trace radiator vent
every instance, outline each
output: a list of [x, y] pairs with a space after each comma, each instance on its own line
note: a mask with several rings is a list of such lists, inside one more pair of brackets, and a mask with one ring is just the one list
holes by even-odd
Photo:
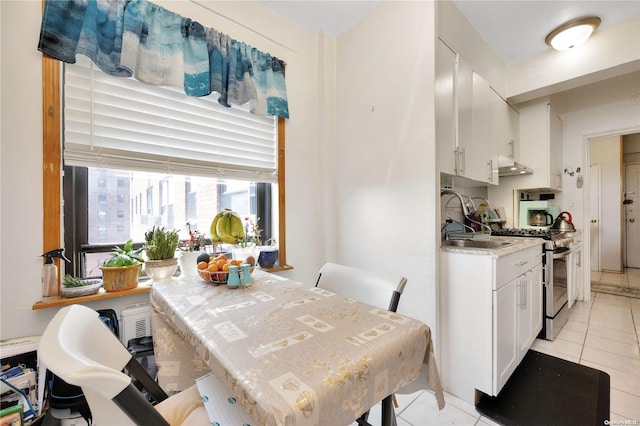
[[138, 303], [140, 304], [131, 305], [123, 308], [121, 314], [121, 341], [126, 347], [130, 339], [148, 336], [152, 335], [151, 327], [150, 304], [146, 303]]

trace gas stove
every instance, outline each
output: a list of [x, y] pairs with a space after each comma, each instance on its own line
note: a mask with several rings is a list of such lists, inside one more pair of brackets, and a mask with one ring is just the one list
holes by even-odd
[[502, 229], [492, 231], [491, 235], [496, 236], [520, 237], [543, 238], [546, 242], [546, 248], [549, 249], [554, 250], [558, 248], [566, 248], [574, 241], [571, 233], [555, 231], [547, 228], [532, 229], [504, 228]]

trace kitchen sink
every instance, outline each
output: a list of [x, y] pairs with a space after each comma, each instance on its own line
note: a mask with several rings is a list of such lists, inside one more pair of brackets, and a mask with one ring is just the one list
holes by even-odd
[[506, 241], [488, 240], [445, 240], [441, 242], [441, 247], [459, 247], [463, 248], [466, 247], [470, 248], [489, 249], [496, 249], [505, 247], [514, 244]]

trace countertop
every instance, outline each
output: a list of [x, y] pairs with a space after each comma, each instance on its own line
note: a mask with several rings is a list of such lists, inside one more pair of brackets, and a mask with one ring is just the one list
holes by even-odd
[[448, 246], [441, 246], [440, 251], [477, 255], [487, 255], [497, 258], [511, 254], [534, 246], [544, 244], [545, 240], [541, 238], [517, 237], [502, 237], [504, 236], [494, 237], [490, 236], [480, 240], [499, 241], [510, 242], [512, 244], [497, 248], [482, 248], [470, 247]]

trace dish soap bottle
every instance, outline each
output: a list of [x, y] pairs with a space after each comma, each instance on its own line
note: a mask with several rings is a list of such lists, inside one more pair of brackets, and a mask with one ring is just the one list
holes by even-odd
[[53, 258], [59, 258], [69, 262], [71, 261], [65, 257], [63, 253], [64, 249], [60, 248], [45, 253], [41, 256], [45, 258], [45, 262], [43, 270], [42, 293], [43, 297], [58, 296], [58, 270]]

